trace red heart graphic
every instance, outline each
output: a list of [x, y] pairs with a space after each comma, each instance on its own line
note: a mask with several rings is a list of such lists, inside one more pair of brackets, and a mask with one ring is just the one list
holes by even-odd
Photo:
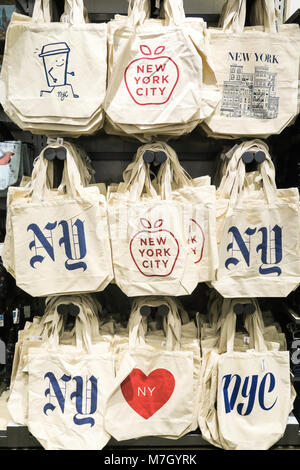
[[137, 413], [145, 419], [148, 419], [156, 413], [170, 398], [173, 393], [175, 385], [175, 379], [172, 373], [165, 369], [157, 369], [153, 371], [147, 376], [139, 369], [133, 369], [130, 375], [122, 382], [121, 387], [122, 393], [129, 406]]

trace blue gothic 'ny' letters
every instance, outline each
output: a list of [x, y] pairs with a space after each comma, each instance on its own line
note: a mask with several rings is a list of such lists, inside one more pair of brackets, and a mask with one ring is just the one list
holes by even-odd
[[[90, 424], [92, 428], [95, 423], [95, 419], [87, 415], [92, 415], [97, 411], [98, 389], [98, 379], [92, 376], [85, 380], [80, 376], [76, 376], [72, 378], [76, 384], [75, 392], [74, 390], [70, 395], [70, 400], [75, 399], [75, 406], [77, 413], [73, 416], [73, 420], [76, 425]], [[49, 397], [49, 402], [44, 406], [43, 411], [46, 416], [49, 410], [54, 411], [57, 407], [51, 402], [55, 399], [59, 406], [61, 412], [64, 414], [65, 408], [65, 402], [68, 397], [67, 392], [67, 384], [71, 381], [72, 377], [65, 374], [61, 376], [60, 380], [64, 382], [64, 387], [60, 386], [58, 381], [52, 372], [47, 372], [44, 377], [44, 379], [49, 379], [49, 386], [45, 391], [45, 397]], [[81, 418], [80, 415], [87, 416]], [[51, 387], [53, 391], [51, 394]]]
[[[27, 231], [31, 230], [34, 235], [34, 239], [29, 245], [29, 250], [35, 249], [35, 256], [31, 257], [30, 264], [34, 269], [36, 263], [42, 263], [45, 257], [38, 254], [38, 250], [44, 249], [53, 261], [55, 260], [54, 254], [53, 241], [52, 231], [56, 228], [57, 222], [52, 223], [47, 223], [44, 229], [50, 232], [50, 236], [45, 236], [40, 229], [37, 224], [31, 224], [27, 227]], [[41, 244], [41, 246], [37, 246], [37, 238]]]
[[[271, 237], [268, 244], [268, 231], [266, 227], [262, 227], [257, 231], [262, 233], [262, 243], [257, 246], [257, 252], [261, 251], [261, 259], [263, 264], [259, 269], [260, 274], [277, 273], [278, 277], [281, 273], [281, 269], [277, 266], [275, 266], [264, 268], [263, 265], [278, 264], [282, 259], [282, 229], [276, 224], [270, 231], [269, 237]], [[273, 261], [272, 257], [272, 253], [276, 255]], [[272, 232], [274, 232], [274, 239], [272, 239]], [[276, 244], [273, 248], [272, 243]], [[269, 253], [269, 263], [268, 260], [268, 251]]]
[[[279, 277], [282, 271], [278, 265], [282, 260], [283, 253], [282, 252], [282, 228], [276, 225], [272, 228], [262, 227], [258, 229], [248, 227], [244, 234], [248, 236], [248, 240], [245, 241], [238, 228], [234, 226], [230, 227], [228, 231], [229, 235], [231, 233], [233, 238], [232, 242], [227, 245], [227, 252], [231, 251], [231, 256], [225, 262], [225, 267], [229, 270], [231, 265], [235, 266], [239, 264], [241, 260], [234, 252], [240, 253], [249, 268], [251, 265], [251, 246], [250, 246], [252, 238], [255, 234], [261, 234], [261, 243], [257, 245], [256, 250], [257, 253], [261, 252], [261, 258], [262, 264], [259, 268], [259, 273], [263, 275], [276, 273]], [[234, 247], [236, 243], [237, 248]]]
[[84, 226], [84, 222], [78, 218], [73, 222], [74, 218], [68, 221], [63, 220], [59, 222], [47, 223], [44, 229], [50, 231], [49, 235], [45, 235], [41, 230], [37, 224], [31, 224], [27, 227], [27, 231], [33, 231], [34, 238], [29, 245], [30, 250], [34, 250], [35, 255], [30, 260], [30, 264], [32, 268], [36, 268], [36, 263], [42, 263], [45, 258], [46, 257], [39, 254], [39, 250], [45, 250], [52, 261], [55, 261], [55, 250], [53, 236], [53, 230], [61, 225], [63, 234], [59, 241], [59, 246], [64, 246], [65, 253], [67, 257], [65, 264], [66, 269], [69, 270], [83, 269], [84, 272], [87, 268], [87, 264], [81, 260], [86, 257], [87, 251]]
[[[83, 259], [86, 255], [87, 251], [86, 249], [86, 245], [84, 227], [84, 223], [79, 218], [73, 223], [71, 218], [70, 224], [71, 226], [71, 232], [72, 238], [70, 235], [69, 225], [67, 221], [63, 220], [58, 223], [62, 226], [63, 233], [63, 237], [59, 240], [59, 246], [64, 245], [67, 258], [68, 258], [65, 264], [66, 269], [71, 270], [79, 269], [82, 268], [84, 272], [87, 268], [86, 263], [82, 262], [76, 262], [72, 264], [68, 263], [71, 261]], [[77, 247], [77, 246], [79, 251], [77, 254]], [[73, 253], [71, 252], [73, 247]]]
[[[66, 394], [66, 383], [71, 380], [71, 376], [63, 375], [60, 380], [64, 381], [65, 383], [64, 391], [63, 392], [55, 376], [52, 372], [47, 372], [44, 377], [49, 379], [49, 388], [46, 389], [45, 394], [46, 397], [49, 396], [49, 402], [45, 405], [43, 410], [46, 415], [48, 410], [54, 411], [56, 407], [51, 403], [51, 399], [54, 398], [56, 399], [61, 409], [62, 413], [64, 413], [65, 400]], [[51, 390], [50, 386], [52, 386], [53, 392], [54, 390], [54, 395], [51, 394]]]
[[[73, 418], [74, 423], [78, 425], [90, 424], [92, 428], [96, 422], [92, 417], [80, 418], [77, 416], [82, 415], [90, 415], [94, 414], [97, 409], [97, 379], [92, 375], [86, 383], [86, 387], [85, 412], [83, 405], [83, 380], [81, 376], [76, 376], [72, 378], [76, 383], [76, 391], [71, 394], [71, 399], [75, 398], [76, 407], [77, 413]], [[91, 389], [88, 389], [88, 381], [91, 385]], [[88, 405], [88, 401], [90, 401], [90, 406], [88, 411], [87, 409]], [[88, 392], [90, 392], [90, 397], [88, 396]]]
[[[234, 409], [240, 389], [242, 384], [241, 396], [244, 398], [248, 398], [248, 402], [245, 410], [244, 411], [245, 403], [241, 402], [237, 404], [236, 409], [238, 414], [242, 416], [250, 415], [253, 410], [258, 389], [258, 402], [260, 407], [265, 411], [271, 410], [277, 402], [277, 396], [276, 398], [271, 406], [266, 407], [265, 402], [265, 397], [266, 393], [271, 393], [275, 388], [275, 377], [271, 372], [265, 374], [260, 383], [259, 388], [258, 385], [258, 375], [247, 376], [244, 378], [243, 385], [242, 382], [242, 378], [237, 374], [231, 375], [230, 373], [222, 377], [224, 405], [226, 414], [230, 413]], [[236, 379], [230, 397], [229, 396], [229, 387], [233, 378]], [[269, 386], [266, 392], [266, 383], [269, 376]], [[248, 388], [251, 379], [251, 383], [249, 389]]]
[[[247, 265], [248, 267], [250, 264], [250, 236], [254, 234], [256, 231], [256, 229], [252, 229], [248, 228], [245, 232], [245, 234], [249, 236], [249, 241], [245, 243], [237, 227], [233, 226], [228, 231], [228, 233], [232, 233], [233, 237], [237, 243], [239, 248], [239, 250], [242, 254]], [[237, 265], [240, 261], [232, 256], [232, 257], [227, 259], [225, 263], [226, 268], [229, 269], [229, 264]], [[232, 253], [238, 250], [234, 250], [234, 241], [227, 246], [227, 251], [232, 250]], [[248, 248], [247, 249], [246, 243], [248, 244]]]

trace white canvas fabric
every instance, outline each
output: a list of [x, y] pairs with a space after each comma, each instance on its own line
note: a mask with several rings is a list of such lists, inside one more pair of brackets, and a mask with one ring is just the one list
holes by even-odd
[[108, 87], [104, 106], [108, 119], [108, 129], [110, 133], [131, 134], [146, 142], [148, 136], [165, 135], [183, 135], [187, 129], [194, 128], [199, 121], [211, 114], [220, 98], [220, 94], [216, 84], [216, 80], [209, 59], [206, 54], [206, 25], [202, 19], [185, 19], [182, 0], [165, 1], [165, 19], [150, 19], [145, 0], [137, 0], [129, 9], [127, 17], [118, 15], [108, 24]]
[[234, 450], [264, 450], [269, 448], [277, 442], [283, 435], [285, 431], [290, 410], [291, 387], [289, 361], [289, 351], [268, 351], [264, 341], [257, 316], [253, 315], [248, 320], [249, 327], [254, 339], [254, 350], [249, 350], [245, 353], [235, 352], [233, 348], [236, 316], [233, 312], [227, 316], [223, 329], [226, 335], [226, 352], [220, 355], [218, 362], [218, 373], [217, 415], [220, 434], [223, 448]]
[[263, 16], [263, 27], [245, 27], [246, 2], [242, 0], [233, 0], [228, 2], [223, 12], [222, 28], [209, 28], [210, 53], [213, 59], [218, 84], [222, 92], [222, 98], [213, 114], [205, 120], [204, 130], [208, 130], [209, 135], [238, 137], [247, 136], [261, 137], [280, 133], [294, 119], [298, 112], [299, 46], [299, 35], [294, 32], [300, 26], [292, 25], [291, 34], [287, 33], [289, 25], [280, 26], [276, 18], [274, 2], [264, 1], [263, 3], [269, 14]]
[[[198, 273], [188, 240], [189, 235], [186, 223], [194, 214], [189, 200], [183, 198], [178, 201], [170, 195], [160, 195], [151, 180], [147, 165], [143, 159], [143, 153], [147, 146], [139, 148], [134, 164], [134, 168], [129, 179], [125, 172], [125, 184], [119, 186], [117, 191], [111, 191], [108, 200], [109, 225], [115, 281], [125, 294], [131, 297], [145, 295], [169, 295], [176, 296], [190, 294], [195, 288], [198, 282]], [[166, 186], [170, 187], [171, 182], [169, 173], [165, 177]]]
[[[101, 194], [97, 185], [83, 186], [80, 173], [72, 154], [72, 148], [65, 142], [66, 156], [63, 180], [59, 188], [55, 191], [47, 186], [49, 162], [43, 157], [44, 148], [33, 172], [30, 187], [9, 188], [8, 200], [9, 204], [10, 227], [3, 261], [14, 274], [18, 286], [33, 296], [57, 295], [61, 293], [70, 293], [87, 292], [103, 290], [113, 278], [105, 196]], [[51, 144], [52, 147], [60, 144]]]
[[[280, 14], [276, 8], [274, 13], [274, 4], [273, 0], [256, 0], [253, 2], [253, 6], [251, 10], [250, 20], [252, 25], [263, 25], [267, 24], [269, 25], [273, 24], [275, 14], [275, 24], [278, 25], [281, 34], [285, 34], [291, 39], [292, 39], [299, 51], [300, 43], [300, 29], [298, 24], [287, 23], [283, 24]], [[297, 112], [297, 116], [300, 111], [300, 60], [299, 63], [298, 86]], [[294, 123], [296, 117], [291, 121], [290, 125]]]
[[38, 325], [36, 319], [28, 329], [19, 332], [18, 339], [15, 348], [13, 367], [10, 384], [9, 395], [7, 403], [7, 408], [14, 422], [20, 425], [27, 426], [28, 408], [28, 372], [26, 369], [28, 362], [28, 346], [34, 346], [39, 347], [43, 339], [47, 333], [45, 325]]
[[[215, 446], [232, 450], [258, 450], [267, 449], [277, 442], [284, 434], [289, 414], [293, 408], [293, 403], [296, 395], [290, 379], [289, 360], [289, 351], [279, 351], [279, 342], [270, 342], [265, 339], [268, 334], [264, 326], [262, 313], [256, 299], [236, 299], [223, 299], [219, 317], [215, 319], [215, 333], [213, 337], [201, 339], [202, 366], [200, 377], [201, 388], [198, 419], [202, 437]], [[234, 312], [234, 306], [241, 303], [252, 304], [255, 312], [244, 316], [244, 332], [236, 332], [236, 316]], [[277, 392], [278, 398], [273, 408], [262, 410], [260, 403], [267, 408], [270, 404], [271, 394]], [[273, 391], [271, 384], [273, 378], [269, 379], [276, 370], [276, 385]], [[227, 410], [223, 410], [225, 401]], [[240, 374], [240, 378], [235, 374]]]
[[[270, 157], [267, 145], [260, 140], [246, 141], [236, 149], [227, 166], [225, 174], [217, 191], [217, 237], [219, 249], [219, 266], [216, 273], [216, 280], [212, 282], [212, 286], [224, 297], [285, 297], [299, 285], [300, 279], [299, 238], [299, 193], [298, 188], [277, 189], [275, 181], [275, 169]], [[242, 156], [245, 151], [257, 151], [262, 150], [266, 156], [266, 160], [258, 166], [258, 171], [246, 173]]]
[[[14, 246], [11, 219], [11, 210], [10, 197], [14, 197], [14, 193], [12, 190], [7, 199], [6, 231], [2, 253], [2, 261], [8, 272], [14, 277], [15, 276]], [[90, 184], [94, 184], [94, 171], [91, 166], [90, 161], [85, 153], [75, 145], [65, 141], [65, 145], [68, 146], [69, 150], [72, 155], [80, 173], [81, 183], [85, 186]], [[20, 187], [25, 188], [29, 188], [31, 184], [31, 179], [37, 177], [39, 167], [41, 159], [37, 158], [34, 163], [31, 177], [23, 177], [20, 183]], [[49, 161], [48, 163], [47, 182], [49, 188], [53, 188], [53, 162]], [[101, 183], [96, 184], [103, 195], [106, 195], [106, 190]], [[49, 144], [48, 148], [51, 147], [57, 147], [57, 143], [56, 140], [53, 144]], [[16, 190], [17, 194], [20, 191]]]
[[107, 39], [107, 24], [92, 24], [85, 21], [83, 0], [66, 0], [67, 11], [71, 11], [71, 15], [65, 15], [59, 23], [51, 22], [51, 0], [38, 0], [35, 4], [32, 18], [18, 14], [13, 14], [7, 33], [1, 78], [0, 99], [5, 111], [18, 126], [33, 133], [49, 135], [64, 135], [68, 133], [75, 136], [88, 133], [103, 126], [103, 113], [102, 106], [106, 89], [107, 55], [106, 45]]
[[29, 377], [28, 388], [28, 429], [46, 450], [100, 450], [106, 445], [110, 438], [103, 425], [103, 417], [106, 401], [114, 381], [113, 355], [109, 342], [101, 340], [101, 336], [93, 331], [98, 328], [98, 318], [81, 304], [80, 312], [75, 321], [75, 344], [61, 344], [58, 328], [54, 327], [52, 334], [37, 350], [29, 348], [28, 365], [28, 373]]
[[195, 364], [200, 363], [200, 354], [195, 339], [189, 338], [186, 331], [185, 346], [180, 344], [183, 339], [181, 321], [176, 307], [170, 298], [156, 299], [150, 298], [150, 305], [158, 305], [163, 302], [170, 307], [165, 323], [165, 336], [156, 334], [144, 334], [147, 327], [147, 320], [140, 315], [139, 308], [142, 302], [138, 301], [133, 306], [128, 325], [129, 335], [127, 342], [119, 345], [116, 364], [116, 379], [105, 410], [105, 429], [118, 441], [145, 436], [160, 436], [172, 438], [177, 438], [197, 427], [195, 408], [195, 398], [198, 394], [199, 376], [194, 368], [194, 357], [196, 357]]
[[157, 185], [160, 195], [164, 198], [171, 198], [175, 201], [182, 201], [188, 204], [192, 211], [189, 223], [188, 241], [194, 261], [194, 265], [198, 273], [198, 282], [204, 282], [214, 279], [215, 271], [218, 266], [218, 254], [216, 236], [215, 188], [210, 182], [210, 178], [205, 176], [203, 177], [192, 179], [183, 168], [180, 164], [177, 154], [170, 146], [159, 141], [158, 143], [151, 146], [151, 150], [159, 150], [164, 152], [167, 156], [167, 160], [161, 164], [157, 177]]

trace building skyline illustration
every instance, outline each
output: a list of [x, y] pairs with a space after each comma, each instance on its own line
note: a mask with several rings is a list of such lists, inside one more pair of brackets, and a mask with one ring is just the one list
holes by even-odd
[[273, 119], [278, 117], [279, 97], [276, 96], [276, 77], [277, 73], [270, 72], [268, 66], [256, 66], [254, 73], [244, 73], [242, 65], [234, 64], [230, 66], [230, 73], [229, 80], [224, 82], [223, 87], [223, 97], [220, 112], [222, 116], [231, 117], [247, 117], [261, 119]]

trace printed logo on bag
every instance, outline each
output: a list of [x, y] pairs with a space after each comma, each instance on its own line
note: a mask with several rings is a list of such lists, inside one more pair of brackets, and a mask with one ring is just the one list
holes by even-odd
[[[49, 401], [45, 405], [43, 409], [44, 414], [47, 416], [49, 411], [53, 412], [56, 410], [64, 414], [65, 410], [66, 400], [68, 401], [68, 408], [70, 407], [70, 403], [74, 405], [75, 409], [75, 413], [73, 417], [73, 422], [77, 425], [82, 425], [89, 424], [92, 428], [95, 424], [95, 420], [92, 416], [97, 410], [98, 388], [97, 380], [99, 380], [93, 376], [84, 378], [80, 376], [76, 376], [72, 377], [64, 374], [58, 380], [53, 372], [47, 372], [43, 378], [49, 380], [49, 386], [45, 391], [45, 397], [48, 397]], [[71, 394], [69, 389], [70, 385], [72, 390]]]
[[153, 53], [147, 45], [141, 45], [140, 48], [143, 57], [133, 60], [127, 67], [124, 74], [124, 78], [127, 89], [134, 102], [139, 105], [162, 105], [169, 101], [178, 82], [179, 78], [179, 69], [176, 63], [169, 56], [163, 55], [165, 51], [165, 46], [160, 46], [155, 49]]
[[129, 405], [135, 412], [147, 420], [166, 404], [174, 392], [175, 384], [175, 379], [172, 373], [165, 369], [157, 369], [153, 371], [147, 376], [139, 369], [133, 369], [129, 376], [122, 382], [121, 387], [122, 394]]
[[242, 235], [237, 227], [233, 226], [229, 228], [228, 233], [232, 235], [232, 242], [227, 245], [227, 252], [231, 253], [230, 257], [226, 259], [225, 264], [226, 269], [231, 270], [241, 263], [245, 264], [249, 267], [253, 267], [257, 265], [257, 253], [260, 253], [260, 260], [261, 264], [258, 270], [261, 275], [266, 275], [270, 274], [280, 276], [282, 271], [279, 265], [282, 260], [282, 228], [276, 225], [272, 229], [271, 227], [251, 228], [249, 227], [244, 231], [245, 239]]
[[277, 402], [278, 396], [275, 396], [276, 392], [275, 388], [276, 386], [275, 376], [270, 371], [261, 378], [257, 375], [246, 376], [243, 380], [239, 374], [228, 374], [223, 376], [221, 381], [223, 394], [224, 404], [226, 414], [231, 413], [236, 408], [237, 413], [242, 416], [250, 415], [256, 403], [258, 403], [261, 409], [265, 411], [271, 410]]
[[[66, 42], [60, 42], [58, 43], [51, 43], [43, 46], [38, 57], [42, 58], [45, 77], [48, 89], [41, 89], [40, 94], [41, 98], [45, 94], [51, 94], [55, 90], [57, 98], [62, 101], [70, 97], [79, 98], [79, 95], [76, 94], [71, 83], [69, 83], [70, 77], [74, 77], [75, 75], [74, 71], [69, 72], [69, 60], [70, 48]], [[37, 49], [34, 53], [38, 53]]]
[[223, 97], [220, 112], [222, 116], [238, 118], [243, 117], [261, 119], [274, 119], [278, 117], [279, 103], [279, 97], [276, 96], [276, 79], [277, 73], [270, 71], [269, 63], [273, 65], [279, 64], [279, 56], [273, 54], [253, 52], [255, 53], [241, 52], [228, 52], [228, 58], [229, 62], [233, 62], [230, 67], [228, 80], [223, 83]]
[[190, 222], [189, 229], [189, 233], [188, 244], [190, 245], [191, 249], [194, 259], [194, 264], [198, 264], [201, 260], [203, 256], [204, 247], [205, 241], [205, 237], [204, 232], [200, 224], [193, 219], [191, 219]]
[[[47, 255], [47, 260], [51, 259], [55, 263], [55, 250], [58, 251], [60, 247], [64, 246], [64, 251], [67, 258], [65, 262], [65, 269], [70, 270], [83, 269], [84, 272], [87, 268], [87, 264], [82, 260], [86, 257], [87, 252], [85, 236], [84, 223], [81, 219], [71, 219], [68, 221], [63, 220], [59, 222], [47, 223], [44, 229], [44, 234], [37, 224], [31, 224], [27, 227], [27, 231], [32, 231], [34, 238], [29, 245], [29, 249], [34, 251], [35, 255], [30, 260], [30, 264], [32, 268], [36, 268], [37, 263], [43, 263]], [[58, 229], [62, 231], [62, 236], [59, 240], [59, 247], [54, 247], [54, 242], [53, 231]]]
[[130, 253], [133, 260], [140, 273], [148, 277], [155, 277], [153, 276], [165, 277], [169, 276], [173, 271], [180, 252], [179, 244], [173, 233], [163, 228], [161, 228], [164, 222], [163, 219], [156, 220], [153, 225], [150, 221], [144, 218], [140, 219], [141, 224], [145, 229], [134, 235], [130, 242]]

